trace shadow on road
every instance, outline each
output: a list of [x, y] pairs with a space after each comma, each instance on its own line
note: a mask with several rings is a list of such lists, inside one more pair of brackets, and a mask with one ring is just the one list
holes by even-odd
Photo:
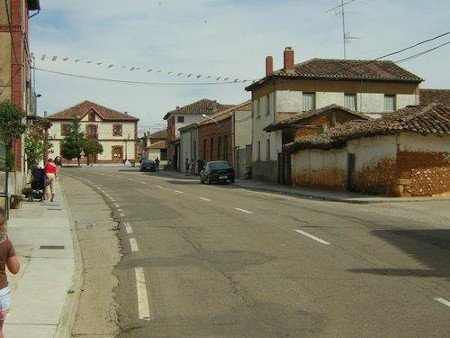
[[450, 279], [450, 229], [429, 229], [425, 230], [375, 230], [371, 233], [384, 240], [398, 248], [413, 258], [423, 266], [425, 266], [429, 269], [376, 268], [358, 269], [350, 269], [349, 271], [357, 273], [368, 273], [391, 276], [430, 277], [437, 277]]

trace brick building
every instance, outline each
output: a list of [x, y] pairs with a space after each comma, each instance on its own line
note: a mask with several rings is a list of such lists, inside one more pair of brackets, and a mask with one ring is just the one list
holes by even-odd
[[318, 136], [302, 138], [286, 147], [291, 154], [292, 182], [294, 186], [318, 188], [399, 196], [429, 196], [450, 193], [450, 160], [449, 155], [450, 133], [450, 107], [433, 103], [426, 106], [409, 106], [376, 120], [361, 122], [349, 122], [333, 128]]
[[[49, 131], [49, 140], [52, 145], [53, 157], [60, 155], [60, 143], [66, 134], [71, 121], [75, 118], [81, 119], [81, 130], [87, 138], [91, 138], [98, 139], [103, 148], [103, 153], [98, 155], [98, 158], [93, 158], [91, 162], [98, 163], [122, 163], [126, 160], [137, 160], [137, 127], [138, 119], [126, 113], [123, 113], [89, 101], [85, 101], [76, 105], [53, 114], [47, 118], [52, 122], [52, 126]], [[66, 163], [71, 161], [65, 160]]]
[[[29, 45], [29, 25], [30, 11], [40, 11], [40, 5], [39, 0], [9, 0], [0, 2], [0, 101], [9, 100], [20, 109], [28, 114], [35, 114], [32, 97], [34, 97], [34, 88], [32, 88], [31, 70], [31, 55]], [[14, 175], [12, 178], [16, 191], [21, 191], [24, 182], [24, 139], [22, 138], [13, 143], [13, 152], [15, 155], [15, 165], [13, 169]]]

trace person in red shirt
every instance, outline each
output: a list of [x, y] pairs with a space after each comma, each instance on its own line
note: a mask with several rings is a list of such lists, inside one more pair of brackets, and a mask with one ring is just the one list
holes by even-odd
[[51, 203], [52, 201], [53, 203], [55, 194], [54, 193], [54, 185], [56, 177], [57, 169], [58, 169], [56, 165], [53, 161], [53, 159], [49, 158], [47, 163], [46, 163], [45, 167], [46, 181], [47, 179], [45, 190], [45, 198], [46, 200], [50, 199]]
[[5, 266], [13, 274], [17, 274], [20, 269], [20, 263], [17, 257], [12, 243], [6, 233], [6, 214], [4, 209], [0, 207], [0, 338], [4, 338], [3, 331], [3, 325], [8, 314], [11, 301], [10, 294], [10, 290], [8, 283]]

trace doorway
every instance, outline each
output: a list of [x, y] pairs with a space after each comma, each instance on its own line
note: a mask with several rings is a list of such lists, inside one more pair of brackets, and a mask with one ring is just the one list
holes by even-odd
[[351, 192], [355, 192], [355, 154], [351, 153], [348, 154], [347, 163], [347, 190]]

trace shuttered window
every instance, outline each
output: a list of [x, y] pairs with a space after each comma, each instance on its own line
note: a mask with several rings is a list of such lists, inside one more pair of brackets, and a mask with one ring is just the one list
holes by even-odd
[[356, 94], [345, 94], [344, 97], [344, 107], [350, 110], [356, 111], [357, 109], [357, 99]]
[[303, 111], [308, 111], [314, 109], [315, 109], [315, 93], [312, 93], [304, 92], [302, 96], [303, 96], [303, 107], [302, 105]]
[[266, 159], [269, 160], [270, 160], [270, 139], [267, 139], [266, 142]]
[[385, 112], [394, 112], [396, 109], [396, 99], [395, 95], [385, 95], [384, 98], [384, 108]]

